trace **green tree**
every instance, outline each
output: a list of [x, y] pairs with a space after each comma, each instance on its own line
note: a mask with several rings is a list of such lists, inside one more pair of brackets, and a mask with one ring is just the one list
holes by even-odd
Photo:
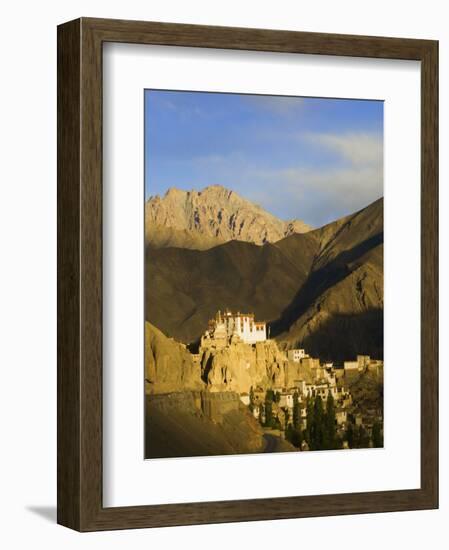
[[303, 435], [300, 429], [296, 429], [291, 423], [289, 423], [286, 430], [286, 439], [296, 447], [300, 449], [303, 438]]
[[314, 398], [315, 399], [309, 398], [307, 402], [307, 425], [306, 440], [309, 446], [310, 450], [320, 450], [324, 449], [325, 437], [325, 416], [321, 397], [319, 395]]
[[266, 401], [268, 400], [272, 402], [274, 401], [274, 391], [272, 389], [268, 389], [266, 392]]
[[265, 415], [265, 425], [269, 427], [273, 426], [272, 425], [273, 419], [272, 404], [272, 400], [267, 397], [265, 401], [265, 407], [264, 405]]
[[363, 425], [360, 425], [354, 429], [354, 448], [367, 448], [369, 445], [369, 435]]
[[285, 420], [285, 429], [286, 429], [289, 423], [289, 416], [290, 418], [289, 410], [286, 406], [285, 408], [283, 408]]
[[248, 407], [251, 412], [253, 412], [255, 405], [255, 400], [254, 393], [252, 385], [250, 388], [249, 397], [249, 405]]
[[274, 429], [276, 429], [281, 430], [282, 428], [279, 418], [273, 415], [271, 421], [270, 426]]
[[262, 426], [264, 425], [264, 421], [263, 421], [265, 410], [264, 404], [260, 403], [259, 408], [259, 421]]
[[354, 447], [354, 427], [350, 421], [347, 428], [346, 429], [345, 438], [348, 443], [348, 447], [351, 449], [355, 448]]
[[326, 410], [324, 424], [324, 449], [336, 449], [336, 426], [335, 405], [333, 396], [331, 392], [329, 392], [326, 404]]
[[368, 433], [366, 429], [365, 429], [363, 425], [359, 425], [359, 444], [360, 448], [365, 448], [369, 447], [370, 438]]
[[307, 442], [310, 449], [312, 449], [312, 443], [314, 427], [314, 401], [312, 397], [308, 397], [306, 403], [306, 425], [307, 423], [306, 429], [305, 438]]
[[342, 449], [343, 447], [343, 440], [342, 436], [338, 435], [336, 436], [335, 445], [335, 449]]
[[382, 448], [383, 446], [383, 436], [382, 432], [381, 425], [379, 422], [375, 422], [372, 429], [372, 435], [373, 447], [378, 448]]
[[293, 425], [295, 429], [299, 429], [300, 427], [301, 421], [300, 412], [299, 397], [297, 392], [295, 392], [293, 396], [293, 411], [292, 415]]
[[301, 430], [293, 428], [292, 437], [291, 442], [295, 447], [300, 448], [303, 439]]
[[324, 413], [322, 400], [319, 394], [314, 401], [314, 414], [312, 442], [312, 450], [320, 450], [324, 449]]
[[348, 423], [347, 429], [346, 430], [345, 437], [348, 443], [349, 448], [354, 448], [354, 429], [352, 423]]

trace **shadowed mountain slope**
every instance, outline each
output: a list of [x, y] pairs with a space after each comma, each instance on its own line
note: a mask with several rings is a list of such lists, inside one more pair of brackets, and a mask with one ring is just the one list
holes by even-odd
[[[146, 458], [201, 456], [263, 452], [264, 446], [263, 433], [259, 423], [239, 401], [238, 396], [230, 392], [218, 401], [219, 407], [217, 411], [219, 419], [212, 417], [198, 408], [196, 402], [200, 399], [198, 394], [190, 392], [184, 392], [175, 394], [151, 395], [146, 395], [146, 420], [145, 453]], [[214, 394], [207, 396], [213, 398]], [[234, 406], [229, 407], [233, 402]]]
[[270, 320], [276, 318], [282, 310], [293, 298], [297, 290], [306, 280], [317, 250], [315, 238], [299, 234], [294, 242], [297, 253], [288, 258], [279, 248], [273, 245], [258, 246], [243, 242], [233, 241], [206, 251], [197, 251], [177, 248], [155, 249], [148, 248], [146, 254], [146, 318], [165, 333], [185, 342], [194, 341], [207, 327], [207, 322], [220, 309], [229, 308], [236, 311], [254, 311], [258, 319]]
[[[317, 355], [330, 356], [335, 360], [356, 353], [365, 353], [380, 357], [383, 348], [381, 318], [383, 307], [383, 198], [360, 211], [309, 233], [291, 235], [275, 243], [262, 246], [234, 241], [203, 251], [174, 248], [146, 249], [146, 319], [170, 336], [185, 342], [196, 340], [206, 328], [208, 320], [220, 309], [229, 308], [236, 311], [253, 311], [258, 319], [269, 321], [271, 333], [284, 347], [307, 346]], [[317, 341], [317, 334], [328, 335]], [[353, 344], [343, 346], [343, 339]]]
[[[359, 353], [372, 354], [379, 358], [383, 355], [382, 325], [383, 315], [383, 203], [381, 199], [360, 212], [313, 232], [320, 240], [320, 250], [313, 262], [307, 281], [301, 286], [293, 299], [277, 319], [272, 322], [272, 334], [287, 347], [304, 346], [312, 353], [319, 353], [324, 358], [340, 359]], [[377, 325], [372, 320], [378, 319]], [[320, 332], [322, 337], [316, 338]]]

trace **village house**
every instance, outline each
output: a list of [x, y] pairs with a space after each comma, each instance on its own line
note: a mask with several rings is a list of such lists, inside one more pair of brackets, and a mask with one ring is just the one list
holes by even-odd
[[314, 372], [313, 370], [315, 380], [318, 382], [324, 381], [325, 377], [327, 371], [320, 365], [315, 367], [314, 368]]
[[292, 349], [287, 351], [287, 356], [289, 360], [298, 363], [304, 358], [308, 357], [308, 355], [306, 354], [304, 349]]
[[250, 397], [248, 393], [243, 393], [241, 394], [240, 395], [240, 399], [243, 404], [247, 406], [251, 405], [250, 404]]
[[341, 426], [347, 422], [347, 412], [343, 407], [342, 409], [341, 407], [336, 409], [335, 417], [336, 419], [337, 425]]
[[294, 394], [290, 392], [282, 392], [280, 396], [279, 406], [282, 407], [286, 407], [291, 409], [293, 408], [294, 400]]
[[329, 395], [331, 394], [334, 399], [335, 400], [339, 398], [339, 394], [338, 390], [335, 386], [331, 387], [328, 383], [320, 383], [322, 384], [315, 385], [315, 396], [320, 396], [323, 401], [327, 400]]
[[341, 405], [346, 408], [352, 405], [353, 402], [352, 397], [350, 393], [346, 391], [342, 391]]
[[372, 374], [379, 378], [383, 377], [383, 361], [381, 360], [371, 360], [368, 366], [368, 371]]
[[297, 390], [300, 396], [301, 395], [305, 395], [306, 391], [306, 387], [307, 385], [305, 380], [294, 380], [293, 382], [294, 386], [291, 390], [293, 393]]
[[320, 363], [319, 359], [315, 358], [313, 358], [307, 355], [307, 356], [301, 359], [301, 365], [305, 367], [306, 368], [315, 369], [319, 369], [320, 367]]
[[383, 368], [383, 361], [371, 359], [369, 355], [357, 355], [356, 361], [344, 361], [344, 371], [357, 371], [361, 372], [366, 370], [375, 372], [377, 375]]
[[253, 402], [256, 403], [261, 403], [265, 401], [265, 397], [266, 393], [264, 389], [260, 387], [257, 387], [252, 390]]
[[370, 362], [370, 356], [366, 355], [357, 355], [357, 361], [359, 365], [359, 369], [362, 370], [363, 370], [369, 366]]
[[357, 360], [353, 361], [344, 361], [344, 370], [346, 374], [346, 371], [357, 371], [359, 368], [359, 364]]
[[305, 390], [303, 393], [304, 397], [307, 398], [311, 397], [314, 395], [315, 385], [313, 384], [306, 384], [305, 389]]
[[339, 391], [337, 387], [335, 386], [329, 386], [329, 393], [333, 395], [331, 396], [336, 400], [340, 397], [339, 395]]
[[330, 386], [336, 386], [336, 377], [334, 372], [332, 368], [327, 368], [325, 369], [324, 370], [323, 377], [327, 382]]
[[333, 371], [333, 373], [337, 382], [342, 381], [344, 378], [345, 372], [344, 368], [334, 368]]
[[301, 406], [300, 407], [300, 429], [302, 430], [306, 430], [307, 428], [307, 409], [305, 405]]

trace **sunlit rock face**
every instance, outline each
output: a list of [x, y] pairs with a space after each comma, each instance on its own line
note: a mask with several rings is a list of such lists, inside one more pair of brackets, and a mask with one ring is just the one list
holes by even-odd
[[171, 246], [201, 250], [205, 250], [231, 240], [243, 241], [260, 245], [270, 242], [275, 242], [294, 233], [304, 233], [312, 228], [300, 220], [282, 221], [259, 206], [241, 197], [235, 192], [218, 185], [212, 185], [201, 191], [184, 191], [171, 187], [162, 198], [158, 196], [152, 197], [146, 202], [145, 211], [146, 243], [158, 248]]

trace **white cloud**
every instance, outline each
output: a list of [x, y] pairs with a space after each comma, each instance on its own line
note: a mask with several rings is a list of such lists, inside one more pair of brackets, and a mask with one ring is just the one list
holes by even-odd
[[[301, 161], [288, 167], [276, 169], [263, 168], [240, 152], [236, 151], [225, 154], [213, 153], [193, 158], [189, 161], [199, 171], [201, 183], [195, 182], [198, 187], [214, 184], [221, 184], [234, 190], [246, 198], [261, 205], [266, 210], [284, 219], [298, 218], [317, 227], [363, 208], [383, 195], [383, 174], [382, 141], [380, 136], [367, 133], [351, 134], [307, 134], [301, 138], [314, 146], [315, 153], [323, 151], [323, 162], [313, 165], [306, 165]], [[329, 159], [329, 150], [333, 153]]]
[[324, 196], [335, 204], [350, 210], [355, 210], [365, 206], [383, 194], [382, 173], [380, 167], [370, 166], [360, 167], [320, 169], [295, 169], [286, 171], [283, 176], [289, 194], [300, 198], [312, 193]]
[[374, 133], [357, 133], [335, 134], [318, 134], [309, 133], [302, 137], [309, 142], [326, 148], [334, 152], [355, 166], [381, 166], [383, 157], [383, 143], [382, 136]]
[[383, 151], [382, 136], [368, 133], [328, 134], [312, 134], [308, 133], [299, 137], [316, 146], [318, 150], [325, 148], [335, 154], [335, 160], [330, 162], [327, 154], [322, 156], [328, 157], [321, 165], [309, 166], [293, 166], [285, 169], [257, 171], [253, 172], [253, 179], [259, 181], [259, 189], [253, 190], [252, 197], [266, 208], [272, 207], [287, 210], [290, 217], [297, 217], [313, 225], [318, 226], [363, 208], [383, 195]]

